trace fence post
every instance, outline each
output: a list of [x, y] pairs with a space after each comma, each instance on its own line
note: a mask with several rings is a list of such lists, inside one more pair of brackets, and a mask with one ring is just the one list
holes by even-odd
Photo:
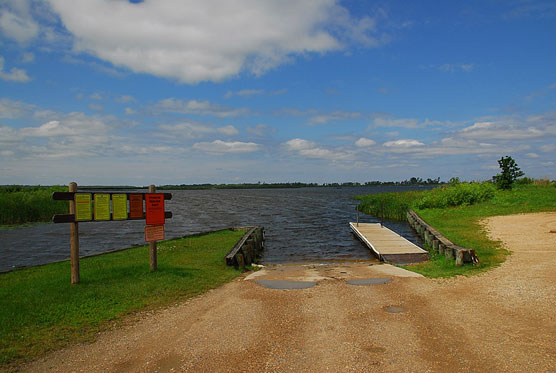
[[358, 204], [356, 207], [356, 226], [359, 227], [359, 213]]
[[[149, 243], [150, 263], [150, 270], [152, 271], [156, 271], [157, 269], [157, 245], [156, 241], [152, 241]], [[155, 185], [150, 184], [152, 185], [149, 185], [149, 193], [155, 193], [156, 189]]]
[[381, 206], [381, 227], [383, 227], [384, 221], [384, 209], [383, 202], [382, 199], [380, 204]]
[[[74, 217], [74, 222], [70, 223], [70, 236], [71, 268], [71, 284], [78, 284], [80, 281], [79, 258], [79, 241], [78, 224]], [[69, 201], [69, 213], [76, 215], [75, 196], [74, 199]], [[71, 182], [69, 185], [68, 191], [73, 193], [77, 192], [77, 185], [75, 182]]]

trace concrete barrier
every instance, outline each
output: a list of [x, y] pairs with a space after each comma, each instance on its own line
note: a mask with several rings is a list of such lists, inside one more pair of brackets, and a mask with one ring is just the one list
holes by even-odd
[[409, 224], [425, 242], [425, 243], [431, 247], [434, 252], [445, 255], [446, 259], [455, 261], [456, 266], [460, 266], [466, 263], [479, 264], [479, 259], [474, 249], [457, 246], [425, 222], [414, 211], [410, 210], [407, 213], [407, 219]]
[[244, 235], [228, 253], [225, 257], [227, 265], [234, 266], [240, 268], [256, 263], [264, 249], [264, 227], [249, 227], [248, 231]]

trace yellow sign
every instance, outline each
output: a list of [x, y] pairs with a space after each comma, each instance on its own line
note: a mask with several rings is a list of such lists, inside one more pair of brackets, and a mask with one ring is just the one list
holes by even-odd
[[94, 216], [95, 220], [110, 220], [110, 194], [96, 194], [95, 192], [94, 199]]
[[127, 211], [127, 195], [125, 194], [113, 194], [112, 197], [113, 220], [126, 220], [128, 216]]
[[79, 194], [75, 194], [75, 221], [85, 221], [92, 220], [91, 197], [91, 193], [81, 193]]

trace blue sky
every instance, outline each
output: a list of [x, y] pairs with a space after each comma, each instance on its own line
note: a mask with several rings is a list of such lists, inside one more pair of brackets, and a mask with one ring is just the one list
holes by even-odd
[[510, 154], [529, 177], [556, 179], [556, 2], [540, 0], [440, 1], [275, 1], [87, 0], [0, 0], [0, 184], [65, 184], [72, 180], [82, 184], [123, 184], [127, 185], [262, 182], [334, 182], [408, 179], [413, 176], [426, 178], [486, 180], [498, 171], [497, 159]]

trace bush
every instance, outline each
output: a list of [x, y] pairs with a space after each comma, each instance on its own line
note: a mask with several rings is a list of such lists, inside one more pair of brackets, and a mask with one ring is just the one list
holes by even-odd
[[495, 193], [495, 187], [490, 183], [484, 182], [482, 183], [461, 183], [432, 190], [424, 194], [424, 196], [419, 200], [415, 202], [414, 207], [419, 209], [432, 208], [442, 208], [460, 206], [466, 206], [492, 199]]

